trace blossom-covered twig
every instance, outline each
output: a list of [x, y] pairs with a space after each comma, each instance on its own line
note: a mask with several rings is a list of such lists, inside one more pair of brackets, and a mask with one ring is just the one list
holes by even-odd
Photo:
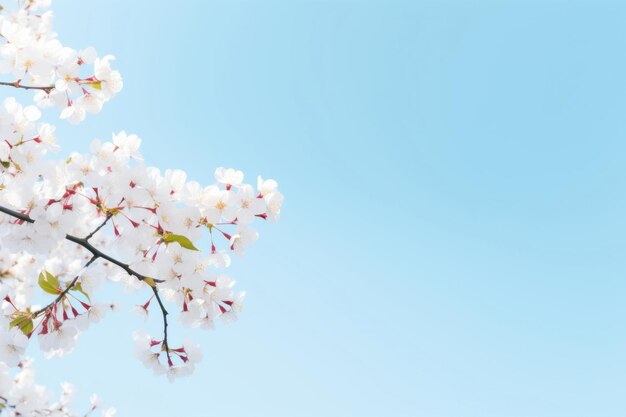
[[[107, 223], [111, 216], [107, 214], [107, 219], [95, 230], [84, 238], [80, 238], [72, 235], [66, 234], [65, 239], [81, 246], [91, 252], [94, 260], [100, 258], [104, 259], [118, 266], [130, 275], [135, 277], [142, 282], [149, 278], [133, 270], [128, 263], [124, 263], [101, 251], [96, 248], [90, 243], [88, 241], [91, 237]], [[34, 223], [35, 221], [27, 215], [0, 205], [0, 212], [12, 216], [21, 221], [29, 223]], [[162, 282], [162, 280], [151, 278], [155, 282]]]
[[[61, 291], [57, 297], [50, 303], [44, 307], [32, 313], [32, 317], [38, 317], [40, 314], [49, 310], [61, 301], [66, 295], [70, 291], [74, 288], [77, 282], [81, 275], [78, 273], [66, 287], [65, 289]], [[82, 270], [84, 270], [89, 267], [92, 263], [98, 259], [98, 257], [94, 255], [89, 260], [83, 267]]]
[[0, 82], [0, 85], [4, 86], [8, 86], [20, 89], [29, 90], [41, 90], [46, 92], [50, 92], [55, 87], [54, 85], [42, 86], [24, 85], [19, 82], [22, 80], [18, 80], [14, 82]]

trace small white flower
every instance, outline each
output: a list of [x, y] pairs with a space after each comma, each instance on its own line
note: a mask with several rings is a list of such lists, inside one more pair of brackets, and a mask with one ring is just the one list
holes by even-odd
[[9, 331], [0, 333], [0, 359], [10, 366], [16, 366], [19, 362], [28, 344], [28, 339], [18, 328], [14, 328]]
[[237, 186], [241, 184], [244, 178], [244, 175], [242, 171], [237, 170], [230, 168], [227, 169], [222, 167], [220, 167], [215, 170], [215, 179], [220, 183], [233, 186]]

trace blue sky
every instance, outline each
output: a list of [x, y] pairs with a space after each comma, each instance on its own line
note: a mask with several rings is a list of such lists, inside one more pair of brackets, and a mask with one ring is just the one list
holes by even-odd
[[65, 44], [115, 54], [126, 88], [97, 116], [74, 128], [58, 122], [64, 150], [85, 149], [92, 138], [108, 138], [113, 131], [125, 130], [142, 136], [146, 160], [154, 166], [185, 168], [193, 179], [209, 182], [216, 166], [237, 167], [253, 179], [258, 174], [277, 179], [286, 197], [283, 219], [276, 225], [261, 225], [261, 240], [231, 269], [240, 287], [248, 290], [247, 308], [239, 323], [208, 332], [174, 329], [174, 338], [190, 335], [203, 346], [205, 358], [193, 376], [172, 384], [154, 377], [131, 356], [133, 329], [158, 329], [157, 317], [145, 325], [127, 311], [138, 297], [109, 292], [126, 301], [123, 309], [83, 335], [75, 352], [63, 360], [38, 360], [39, 379], [53, 386], [64, 380], [75, 382], [83, 398], [96, 391], [118, 408], [120, 416], [184, 417], [383, 417], [617, 417], [626, 415], [626, 302], [626, 189], [626, 58], [626, 3], [615, 1], [329, 1], [188, 1], [166, 2], [91, 0], [87, 2], [55, 2], [56, 28]]

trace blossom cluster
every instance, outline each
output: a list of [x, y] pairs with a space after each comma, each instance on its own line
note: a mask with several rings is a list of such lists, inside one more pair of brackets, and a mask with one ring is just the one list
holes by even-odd
[[[37, 125], [37, 109], [32, 106], [23, 108], [13, 99], [6, 99], [0, 110], [0, 133], [6, 138], [0, 147], [0, 206], [7, 207], [29, 220], [0, 215], [0, 237], [4, 254], [0, 268], [20, 278], [2, 288], [5, 299], [3, 313], [13, 330], [19, 326], [29, 336], [38, 335], [40, 347], [50, 356], [61, 355], [72, 349], [79, 334], [90, 322], [98, 321], [111, 306], [92, 303], [91, 296], [106, 279], [123, 282], [129, 288], [146, 288], [146, 284], [158, 289], [138, 310], [146, 313], [159, 295], [178, 306], [182, 325], [212, 329], [215, 318], [233, 321], [242, 307], [244, 294], [233, 290], [234, 280], [222, 272], [231, 262], [231, 253], [243, 254], [247, 247], [258, 239], [258, 233], [251, 226], [255, 220], [273, 222], [278, 219], [283, 199], [275, 181], [258, 178], [256, 187], [243, 182], [244, 174], [239, 170], [219, 168], [214, 173], [216, 183], [207, 185], [188, 180], [185, 171], [160, 169], [144, 165], [140, 151], [141, 138], [123, 132], [113, 135], [111, 141], [93, 140], [88, 154], [71, 153], [69, 157], [56, 160], [45, 157], [55, 148], [54, 129], [48, 124]], [[95, 244], [100, 252], [118, 255], [133, 273], [112, 262], [90, 262], [94, 254], [85, 247]], [[52, 296], [62, 296], [60, 300], [46, 308], [34, 309], [33, 288], [38, 286]], [[173, 368], [175, 356], [181, 366], [194, 364], [184, 355], [175, 355], [165, 336], [159, 342], [165, 353], [164, 363]], [[82, 245], [67, 239], [67, 235], [85, 239]], [[9, 135], [9, 131], [21, 131], [19, 137]], [[68, 253], [76, 253], [75, 257], [62, 256]]]
[[121, 76], [110, 68], [111, 55], [99, 59], [91, 47], [79, 52], [61, 45], [51, 27], [50, 0], [23, 0], [18, 10], [0, 12], [0, 73], [12, 74], [16, 81], [0, 83], [9, 87], [37, 90], [35, 104], [24, 106], [11, 96], [0, 103], [0, 402], [0, 406], [16, 415], [27, 415], [20, 407], [44, 408], [54, 416], [69, 416], [63, 401], [49, 407], [45, 402], [30, 403], [12, 390], [1, 381], [9, 381], [9, 367], [22, 367], [16, 381], [27, 381], [39, 397], [44, 398], [32, 381], [26, 350], [35, 338], [46, 357], [61, 356], [73, 350], [80, 334], [110, 311], [118, 308], [116, 303], [97, 301], [99, 288], [108, 280], [132, 290], [145, 292], [145, 299], [134, 310], [146, 318], [153, 311], [163, 320], [163, 334], [156, 336], [135, 332], [136, 356], [157, 374], [166, 374], [170, 380], [191, 373], [202, 358], [200, 347], [188, 340], [179, 345], [168, 337], [168, 310], [177, 311], [181, 325], [212, 330], [217, 319], [232, 323], [243, 308], [244, 292], [234, 290], [235, 280], [226, 273], [233, 255], [242, 255], [258, 238], [254, 222], [276, 222], [284, 200], [276, 181], [258, 177], [254, 185], [244, 182], [244, 173], [233, 168], [216, 168], [213, 183], [205, 184], [189, 179], [183, 170], [161, 170], [143, 163], [140, 137], [121, 131], [107, 140], [93, 140], [87, 153], [74, 152], [59, 158], [52, 154], [60, 152], [54, 125], [41, 122], [41, 108], [54, 103], [61, 107], [61, 118], [78, 123], [87, 112], [97, 112], [122, 86]]
[[122, 89], [123, 83], [120, 73], [111, 68], [112, 55], [98, 57], [94, 48], [90, 47], [78, 51], [63, 45], [57, 38], [57, 34], [52, 29], [52, 12], [48, 10], [51, 0], [29, 0], [21, 2], [23, 7], [13, 11], [4, 11], [0, 16], [0, 74], [6, 74], [12, 78], [2, 84], [37, 91], [33, 99], [40, 108], [55, 106], [61, 109], [60, 117], [74, 123], [78, 123], [84, 119], [87, 113], [98, 113], [104, 104]]
[[[74, 397], [74, 386], [68, 383], [63, 383], [60, 398], [54, 402], [49, 402], [50, 394], [45, 387], [36, 383], [31, 359], [25, 359], [19, 363], [18, 371], [13, 375], [12, 369], [5, 364], [0, 362], [0, 394], [0, 414], [10, 417], [25, 416], [70, 417], [75, 417], [79, 415], [71, 411], [72, 402]], [[90, 398], [90, 407], [87, 413], [79, 414], [85, 416], [91, 415], [99, 408], [103, 417], [113, 417], [117, 411], [113, 408], [101, 409], [101, 399], [94, 393]]]

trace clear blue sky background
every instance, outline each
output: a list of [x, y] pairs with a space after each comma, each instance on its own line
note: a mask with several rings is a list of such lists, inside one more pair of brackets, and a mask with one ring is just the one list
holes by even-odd
[[204, 347], [205, 359], [193, 376], [172, 384], [154, 377], [131, 356], [133, 328], [158, 329], [157, 316], [145, 325], [128, 312], [136, 297], [127, 298], [124, 309], [83, 335], [76, 352], [62, 360], [38, 360], [39, 378], [51, 385], [67, 379], [77, 384], [83, 397], [97, 391], [124, 416], [177, 417], [623, 417], [626, 413], [626, 117], [626, 3], [619, 1], [299, 1], [295, 0], [151, 1], [94, 0], [56, 3], [56, 27], [65, 43], [77, 47], [95, 45], [100, 53], [114, 53], [126, 84], [122, 94], [77, 129], [58, 122], [66, 151], [87, 148], [88, 141], [123, 129], [143, 136], [145, 157], [153, 166], [185, 168], [193, 179], [211, 181], [215, 166], [238, 167], [254, 179], [257, 174], [278, 179], [287, 199], [280, 224], [261, 227], [261, 240], [231, 271], [250, 297], [241, 322], [210, 332], [174, 330], [174, 338], [190, 335]]

